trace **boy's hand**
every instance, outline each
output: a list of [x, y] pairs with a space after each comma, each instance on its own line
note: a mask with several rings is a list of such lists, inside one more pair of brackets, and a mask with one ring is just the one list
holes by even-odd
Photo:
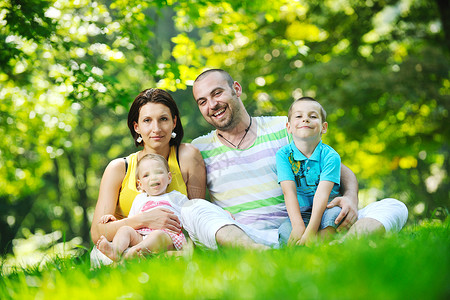
[[100, 220], [101, 225], [102, 224], [105, 224], [109, 222], [116, 221], [118, 220], [113, 216], [114, 215], [108, 214], [103, 216], [102, 216]]
[[288, 241], [288, 246], [292, 246], [301, 245], [299, 244], [305, 231], [305, 227], [293, 227], [289, 238]]
[[300, 241], [299, 240], [299, 245], [306, 245], [310, 244], [314, 238], [315, 240], [316, 234], [311, 231], [307, 230], [305, 230], [305, 231]]

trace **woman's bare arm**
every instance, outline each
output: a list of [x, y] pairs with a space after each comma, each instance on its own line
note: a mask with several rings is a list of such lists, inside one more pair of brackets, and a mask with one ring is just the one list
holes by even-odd
[[102, 234], [109, 240], [114, 236], [119, 227], [123, 225], [123, 221], [110, 222], [105, 224], [101, 224], [101, 216], [108, 214], [114, 215], [116, 209], [117, 201], [122, 182], [125, 176], [125, 163], [123, 159], [115, 159], [109, 163], [105, 170], [101, 181], [97, 203], [95, 209], [91, 227], [91, 238], [95, 244]]

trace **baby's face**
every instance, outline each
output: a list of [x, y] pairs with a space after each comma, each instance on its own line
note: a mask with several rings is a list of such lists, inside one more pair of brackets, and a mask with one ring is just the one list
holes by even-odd
[[166, 192], [167, 187], [171, 181], [171, 173], [167, 171], [167, 170], [162, 162], [153, 159], [149, 159], [144, 161], [140, 163], [139, 169], [138, 180], [139, 188], [144, 191], [149, 195], [154, 196], [160, 195]]

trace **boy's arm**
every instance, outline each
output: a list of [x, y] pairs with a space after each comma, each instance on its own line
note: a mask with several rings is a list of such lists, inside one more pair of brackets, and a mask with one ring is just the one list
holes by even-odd
[[297, 198], [296, 185], [294, 181], [286, 180], [280, 182], [281, 187], [283, 192], [287, 211], [291, 222], [292, 228], [291, 234], [288, 241], [289, 246], [297, 244], [300, 240], [305, 230], [305, 226], [301, 214], [299, 204]]
[[310, 221], [300, 242], [301, 244], [305, 244], [308, 241], [314, 236], [315, 236], [320, 226], [323, 214], [327, 206], [328, 200], [331, 192], [334, 185], [334, 182], [323, 180], [325, 181], [320, 181], [317, 187], [316, 192], [314, 196], [313, 202], [312, 213]]
[[341, 212], [335, 220], [335, 224], [339, 224], [343, 218], [344, 220], [337, 229], [338, 232], [344, 229], [348, 229], [356, 222], [358, 215], [358, 183], [355, 175], [349, 168], [342, 164], [341, 165], [341, 190], [342, 196], [334, 198], [328, 205], [327, 208], [331, 208], [335, 206], [338, 206], [342, 208]]

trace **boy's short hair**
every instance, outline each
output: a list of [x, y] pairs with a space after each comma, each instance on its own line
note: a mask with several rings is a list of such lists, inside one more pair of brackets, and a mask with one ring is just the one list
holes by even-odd
[[293, 106], [298, 102], [301, 101], [310, 101], [318, 103], [321, 109], [320, 111], [322, 120], [322, 122], [326, 122], [327, 113], [323, 107], [318, 101], [311, 97], [304, 96], [295, 100], [291, 105], [288, 112], [288, 120], [290, 120], [292, 113]]
[[161, 162], [164, 166], [166, 168], [167, 172], [170, 172], [169, 166], [167, 160], [162, 156], [158, 154], [155, 154], [151, 153], [143, 156], [137, 163], [135, 177], [136, 175], [136, 180], [139, 179], [139, 174], [140, 166], [141, 162], [148, 160], [153, 160]]

